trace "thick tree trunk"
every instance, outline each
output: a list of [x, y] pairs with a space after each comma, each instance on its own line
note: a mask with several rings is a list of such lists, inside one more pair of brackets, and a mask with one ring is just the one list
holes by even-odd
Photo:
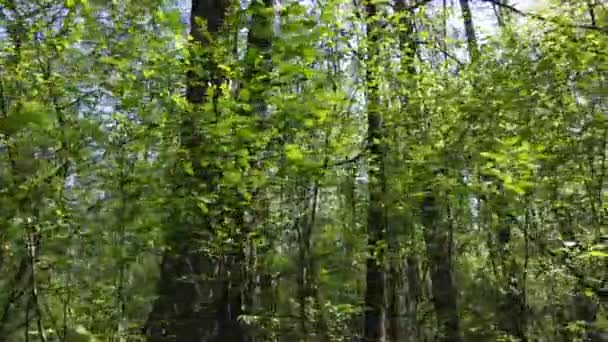
[[[387, 337], [389, 341], [399, 341], [400, 339], [402, 328], [402, 309], [401, 300], [404, 287], [403, 281], [404, 279], [402, 262], [399, 258], [397, 245], [391, 237], [389, 244], [389, 269], [387, 279], [387, 297], [388, 301], [387, 316]], [[392, 231], [390, 235], [394, 234]]]
[[[272, 69], [271, 51], [274, 34], [273, 25], [274, 13], [273, 8], [274, 0], [251, 1], [248, 11], [252, 14], [247, 39], [247, 47], [245, 61], [245, 68], [240, 87], [246, 88], [249, 92], [249, 102], [253, 111], [241, 113], [245, 116], [254, 115], [257, 119], [260, 134], [266, 134], [265, 130], [269, 127], [269, 113], [266, 98], [265, 91], [270, 89], [270, 73]], [[260, 312], [265, 315], [272, 316], [275, 312], [274, 306], [275, 302], [272, 275], [267, 273], [266, 261], [271, 248], [258, 251], [252, 242], [252, 248], [256, 253], [251, 256], [250, 264], [255, 265], [247, 270], [248, 277], [251, 281], [249, 295], [252, 296], [258, 290], [260, 299], [257, 304], [252, 298], [245, 309], [251, 312]], [[252, 197], [250, 209], [252, 216], [256, 218], [247, 227], [243, 226], [243, 231], [248, 234], [258, 225], [262, 225], [269, 219], [270, 202], [267, 198], [267, 189], [263, 188], [250, 188]], [[262, 328], [254, 339], [262, 341], [273, 335], [266, 328]], [[249, 151], [249, 155], [254, 156], [258, 155], [254, 141], [245, 141], [244, 143]], [[254, 158], [249, 161], [250, 169], [261, 169], [261, 163]], [[266, 154], [275, 147], [267, 145], [261, 153]], [[262, 322], [262, 326], [267, 325], [272, 320], [268, 319]]]
[[[409, 240], [408, 253], [405, 260], [395, 260], [398, 264], [397, 268], [401, 271], [398, 276], [402, 278], [400, 282], [394, 281], [392, 285], [400, 284], [400, 289], [404, 290], [404, 310], [392, 302], [400, 296], [392, 299], [389, 307], [391, 319], [389, 337], [391, 341], [415, 341], [419, 339], [417, 318], [418, 302], [420, 298], [420, 279], [418, 271], [418, 260], [413, 247], [415, 243], [414, 225], [404, 217], [400, 222], [405, 225]], [[396, 12], [401, 15], [399, 21], [399, 48], [402, 55], [401, 60], [401, 71], [411, 78], [415, 77], [416, 73], [415, 61], [418, 47], [416, 43], [415, 14], [411, 6], [414, 1], [396, 0], [395, 5]], [[403, 97], [401, 105], [404, 110], [408, 105], [408, 99]], [[403, 311], [407, 312], [407, 317], [401, 317]], [[399, 288], [393, 287], [393, 294]]]
[[431, 189], [426, 194], [421, 207], [422, 223], [424, 227], [424, 235], [428, 257], [430, 264], [430, 274], [432, 285], [432, 297], [437, 317], [438, 329], [437, 340], [444, 342], [460, 342], [460, 325], [457, 304], [457, 296], [456, 287], [453, 280], [453, 274], [451, 258], [452, 242], [450, 236], [451, 226], [441, 219], [442, 211], [435, 195]]
[[367, 226], [369, 255], [367, 261], [365, 300], [365, 314], [364, 341], [385, 341], [385, 312], [386, 308], [384, 252], [381, 245], [385, 240], [385, 213], [383, 204], [385, 191], [383, 136], [382, 118], [379, 108], [379, 91], [374, 68], [374, 61], [377, 50], [378, 33], [374, 23], [376, 14], [376, 8], [374, 4], [368, 2], [365, 9], [368, 22], [367, 36], [368, 40], [368, 55], [366, 75], [367, 87], [368, 150], [369, 156], [368, 164], [369, 176], [369, 197]]
[[418, 324], [418, 309], [422, 294], [422, 288], [419, 270], [419, 264], [418, 257], [414, 252], [410, 252], [406, 259], [407, 277], [407, 305], [408, 321], [410, 341], [420, 341], [420, 330]]
[[[241, 287], [244, 280], [241, 267], [244, 257], [242, 249], [229, 252], [220, 257], [213, 257], [201, 251], [199, 235], [204, 231], [214, 234], [213, 218], [207, 215], [197, 215], [198, 222], [172, 222], [167, 240], [168, 248], [163, 257], [158, 292], [158, 297], [148, 318], [146, 333], [150, 342], [175, 341], [183, 342], [230, 341], [239, 342], [248, 340], [245, 330], [237, 320], [242, 313]], [[193, 37], [193, 66], [207, 73], [201, 76], [199, 70], [188, 72], [187, 100], [196, 106], [207, 102], [207, 92], [210, 84], [216, 84], [220, 76], [214, 70], [213, 63], [204, 52], [202, 56], [195, 47], [210, 44], [199, 23], [203, 21], [210, 36], [215, 37], [223, 26], [228, 5], [228, 0], [192, 0], [191, 33]], [[195, 179], [184, 180], [185, 184], [178, 185], [178, 189], [192, 186], [191, 182], [203, 184], [206, 191], [215, 192], [215, 172], [201, 167], [195, 158], [200, 155], [201, 143], [197, 126], [197, 113], [188, 113], [182, 123], [181, 142], [183, 147], [189, 151], [195, 173]], [[234, 224], [241, 224], [241, 215], [237, 215]]]
[[[502, 271], [502, 278], [499, 283], [502, 288], [498, 303], [498, 311], [497, 315], [499, 319], [498, 325], [500, 330], [509, 335], [517, 338], [521, 341], [526, 341], [525, 330], [525, 307], [524, 296], [520, 280], [522, 272], [511, 250], [510, 244], [512, 235], [512, 230], [515, 223], [515, 218], [508, 214], [501, 213], [499, 208], [499, 219], [501, 220], [497, 236], [499, 265]], [[506, 205], [500, 206], [504, 208]]]

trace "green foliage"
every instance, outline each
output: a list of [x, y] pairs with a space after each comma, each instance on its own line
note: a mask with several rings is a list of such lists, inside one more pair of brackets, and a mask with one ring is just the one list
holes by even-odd
[[[425, 342], [437, 337], [443, 316], [432, 279], [434, 269], [449, 270], [454, 275], [455, 312], [463, 341], [516, 341], [518, 337], [509, 322], [521, 322], [528, 341], [581, 341], [606, 330], [606, 233], [606, 61], [605, 6], [597, 4], [593, 13], [597, 27], [585, 26], [591, 11], [582, 1], [527, 17], [524, 25], [507, 24], [481, 45], [479, 58], [472, 63], [455, 62], [461, 42], [443, 37], [443, 12], [432, 6], [405, 10], [374, 1], [378, 14], [369, 20], [351, 1], [332, 0], [309, 4], [286, 0], [277, 8], [256, 0], [245, 11], [233, 2], [224, 27], [208, 44], [193, 44], [185, 35], [184, 15], [168, 1], [0, 0], [0, 275], [0, 340], [28, 341], [127, 341], [139, 339], [165, 283], [189, 278], [198, 285], [187, 296], [195, 310], [212, 313], [208, 302], [225, 300], [223, 291], [234, 286], [243, 296], [241, 322], [261, 341], [321, 339], [342, 342], [361, 337], [365, 312], [366, 267], [369, 253], [385, 255], [381, 269], [387, 281], [387, 330]], [[383, 211], [383, 238], [369, 250], [369, 205]], [[380, 137], [368, 139], [368, 108], [381, 117]], [[204, 87], [203, 101], [188, 101], [184, 94], [195, 86]], [[382, 39], [368, 39], [369, 24]], [[205, 265], [186, 264], [184, 254]], [[370, 189], [382, 189], [371, 204]], [[369, 143], [382, 147], [370, 154]]]

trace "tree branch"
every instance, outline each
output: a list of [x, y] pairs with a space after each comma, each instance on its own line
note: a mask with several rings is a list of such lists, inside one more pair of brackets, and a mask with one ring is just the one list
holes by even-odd
[[[420, 0], [415, 3], [405, 8], [405, 9], [409, 11], [414, 10], [427, 4], [431, 2], [433, 0]], [[404, 1], [406, 0], [402, 0], [400, 1]]]
[[358, 161], [361, 157], [361, 153], [358, 154], [351, 158], [342, 160], [336, 161], [332, 163], [327, 163], [326, 168], [331, 167], [333, 167], [343, 165], [350, 163], [352, 163]]
[[564, 26], [597, 31], [605, 33], [608, 33], [608, 28], [604, 27], [600, 27], [593, 25], [571, 24], [565, 24], [560, 22], [553, 18], [549, 18], [535, 13], [524, 12], [511, 5], [503, 3], [497, 0], [480, 0], [483, 2], [490, 3], [499, 7], [501, 7], [519, 15], [525, 17], [529, 17], [540, 21], [549, 22], [560, 26]]

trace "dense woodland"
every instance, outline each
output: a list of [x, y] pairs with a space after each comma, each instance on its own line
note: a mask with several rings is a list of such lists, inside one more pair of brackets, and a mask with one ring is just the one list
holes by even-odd
[[608, 151], [608, 3], [598, 0], [509, 1], [505, 0], [185, 0], [0, 0], [0, 342], [104, 341], [117, 342], [404, 341], [608, 341]]

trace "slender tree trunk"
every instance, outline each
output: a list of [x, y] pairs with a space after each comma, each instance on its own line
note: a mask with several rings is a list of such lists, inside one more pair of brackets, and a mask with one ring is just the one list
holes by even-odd
[[475, 31], [472, 14], [468, 0], [459, 0], [463, 19], [466, 35], [469, 54], [472, 61], [476, 61], [479, 57], [479, 53]]
[[253, 1], [250, 6], [249, 9], [252, 14], [250, 27], [247, 39], [246, 68], [243, 83], [247, 86], [250, 93], [250, 100], [254, 113], [258, 115], [260, 120], [265, 119], [267, 114], [266, 102], [264, 96], [264, 91], [268, 89], [270, 85], [271, 57], [271, 52], [273, 32], [273, 17], [272, 12], [274, 0], [264, 0], [262, 1]]
[[[309, 277], [308, 274], [311, 271], [309, 267], [310, 251], [310, 227], [306, 214], [307, 212], [305, 205], [302, 211], [295, 214], [299, 216], [295, 220], [295, 227], [298, 233], [298, 274], [297, 279], [298, 287], [297, 291], [298, 295], [299, 315], [299, 322], [300, 328], [299, 332], [302, 338], [306, 338], [309, 334], [307, 313], [308, 301], [311, 295], [308, 282]], [[305, 197], [307, 194], [307, 190], [303, 186], [304, 190], [302, 193]]]
[[596, 19], [595, 6], [598, 6], [591, 0], [587, 0], [587, 5], [589, 17], [590, 17], [591, 25], [595, 27], [597, 25], [596, 23]]
[[402, 330], [403, 309], [402, 300], [405, 288], [405, 276], [404, 278], [405, 263], [401, 256], [400, 248], [400, 244], [398, 236], [398, 225], [404, 221], [401, 217], [391, 217], [391, 221], [387, 225], [388, 254], [387, 257], [388, 269], [386, 282], [387, 288], [387, 322], [386, 333], [388, 341], [399, 341]]

